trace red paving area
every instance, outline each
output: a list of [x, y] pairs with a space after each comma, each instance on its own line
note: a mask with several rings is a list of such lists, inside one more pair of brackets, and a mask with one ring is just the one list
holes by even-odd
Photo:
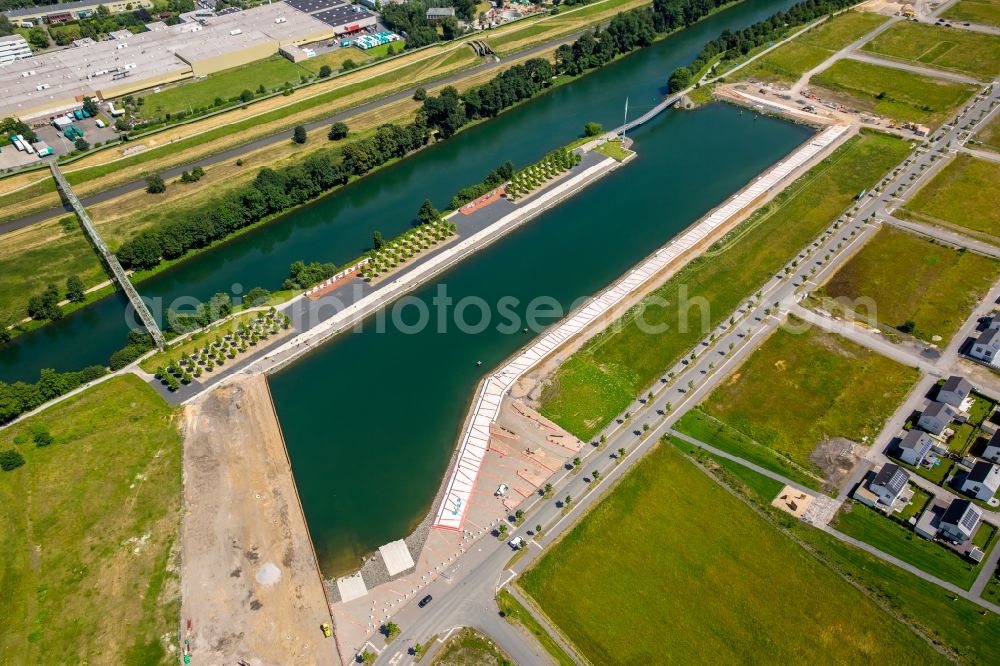
[[355, 271], [344, 276], [339, 279], [334, 281], [329, 284], [322, 287], [311, 293], [306, 294], [306, 297], [311, 300], [315, 300], [320, 297], [334, 290], [346, 282], [360, 275], [360, 269]]
[[500, 199], [504, 195], [506, 185], [504, 185], [487, 193], [463, 206], [459, 210], [464, 215], [468, 215]]

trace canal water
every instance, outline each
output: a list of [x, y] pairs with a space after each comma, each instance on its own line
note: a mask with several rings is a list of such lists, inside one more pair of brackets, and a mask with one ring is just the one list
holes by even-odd
[[[519, 165], [531, 163], [549, 151], [579, 136], [585, 122], [596, 121], [610, 127], [620, 124], [626, 96], [632, 118], [662, 100], [667, 77], [674, 68], [692, 60], [704, 44], [725, 29], [739, 29], [793, 4], [793, 0], [749, 0], [599, 71], [579, 79], [346, 188], [140, 284], [140, 293], [154, 301], [154, 315], [193, 299], [204, 300], [217, 292], [244, 293], [255, 285], [277, 290], [294, 260], [346, 262], [368, 248], [375, 229], [388, 238], [408, 228], [425, 196], [443, 208], [457, 189], [479, 181], [491, 170], [509, 158]], [[125, 298], [113, 295], [0, 348], [0, 381], [35, 381], [41, 368], [71, 370], [95, 363], [106, 363], [111, 353], [124, 344], [126, 331]], [[701, 140], [693, 152], [684, 155], [683, 171], [698, 161], [712, 162], [714, 179], [732, 168], [735, 156], [727, 145], [713, 155]], [[707, 142], [711, 134], [725, 130], [700, 119], [691, 129]], [[781, 153], [764, 144], [767, 156]], [[662, 151], [677, 151], [677, 146], [663, 144]], [[714, 111], [694, 115], [701, 119], [720, 112]], [[692, 192], [694, 199], [703, 203], [710, 200]], [[660, 232], [651, 246], [668, 237]], [[638, 257], [628, 254], [628, 264]], [[663, 202], [672, 208], [679, 202]], [[752, 134], [752, 126], [742, 131]]]

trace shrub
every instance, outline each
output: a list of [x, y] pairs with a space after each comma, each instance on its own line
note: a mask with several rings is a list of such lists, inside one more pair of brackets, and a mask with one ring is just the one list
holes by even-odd
[[10, 471], [22, 466], [25, 464], [25, 459], [19, 452], [13, 449], [8, 449], [0, 452], [0, 467], [4, 471]]

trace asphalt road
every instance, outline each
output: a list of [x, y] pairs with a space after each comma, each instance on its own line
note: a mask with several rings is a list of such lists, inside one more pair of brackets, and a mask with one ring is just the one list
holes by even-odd
[[[798, 254], [788, 273], [778, 271], [751, 300], [733, 313], [735, 324], [725, 323], [703, 340], [693, 361], [686, 359], [669, 369], [677, 374], [672, 382], [665, 371], [652, 402], [641, 398], [627, 408], [634, 415], [625, 423], [618, 421], [604, 431], [609, 441], [604, 450], [590, 449], [579, 474], [563, 471], [550, 480], [554, 487], [553, 499], [530, 498], [523, 507], [527, 516], [522, 526], [511, 528], [508, 539], [518, 535], [530, 540], [526, 552], [511, 569], [505, 568], [513, 553], [506, 543], [485, 536], [439, 579], [426, 588], [435, 600], [423, 610], [414, 603], [407, 604], [392, 618], [401, 628], [401, 634], [387, 647], [378, 636], [369, 645], [380, 652], [378, 664], [404, 664], [413, 662], [407, 651], [416, 643], [460, 625], [473, 625], [491, 635], [519, 663], [541, 663], [522, 652], [538, 648], [507, 626], [494, 601], [496, 591], [525, 569], [601, 496], [589, 490], [595, 485], [606, 487], [627, 471], [663, 435], [686, 410], [700, 402], [734, 368], [744, 360], [781, 324], [784, 314], [806, 295], [811, 285], [822, 283], [852, 255], [853, 251], [878, 231], [887, 207], [897, 201], [893, 191], [913, 191], [932, 170], [934, 150], [958, 140], [962, 132], [957, 126], [977, 120], [980, 111], [1000, 100], [1000, 86], [988, 96], [977, 97], [955, 126], [947, 125], [933, 135], [930, 149], [922, 147], [900, 164], [898, 174], [882, 179], [879, 192], [860, 201], [857, 212], [840, 218]], [[537, 523], [543, 526], [542, 536], [533, 539], [531, 531]], [[556, 498], [574, 497], [567, 511]], [[601, 472], [600, 481], [594, 484], [590, 475], [595, 468]], [[620, 462], [615, 451], [624, 447], [628, 453]], [[985, 123], [992, 112], [978, 120]]]
[[[247, 154], [278, 143], [290, 141], [290, 130], [284, 130], [242, 145], [187, 163], [158, 172], [166, 179], [176, 177], [195, 166], [207, 167], [227, 161], [237, 159]], [[469, 69], [423, 84], [423, 87], [448, 85], [475, 74], [500, 68], [510, 61], [527, 57], [541, 53], [568, 40], [573, 40], [582, 35], [583, 31], [550, 40], [536, 46], [499, 59], [490, 61]], [[417, 85], [386, 96], [353, 107], [305, 125], [307, 130], [317, 129], [413, 96]], [[72, 212], [72, 208], [68, 205], [61, 207], [52, 207], [0, 225], [0, 235], [26, 227], [65, 212]], [[84, 206], [91, 206], [146, 188], [145, 179], [137, 179], [81, 199]]]

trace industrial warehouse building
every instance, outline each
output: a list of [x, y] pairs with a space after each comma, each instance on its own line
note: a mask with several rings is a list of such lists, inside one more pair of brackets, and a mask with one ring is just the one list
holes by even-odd
[[85, 95], [107, 99], [190, 78], [203, 76], [265, 58], [278, 53], [280, 48], [330, 39], [334, 36], [334, 27], [280, 2], [221, 16], [206, 17], [190, 22], [137, 34], [116, 34], [117, 39], [92, 43], [0, 65], [0, 117], [15, 116], [26, 119], [52, 115], [78, 105]]
[[4, 37], [0, 37], [0, 65], [31, 57], [31, 52], [30, 47], [23, 36], [16, 34]]

